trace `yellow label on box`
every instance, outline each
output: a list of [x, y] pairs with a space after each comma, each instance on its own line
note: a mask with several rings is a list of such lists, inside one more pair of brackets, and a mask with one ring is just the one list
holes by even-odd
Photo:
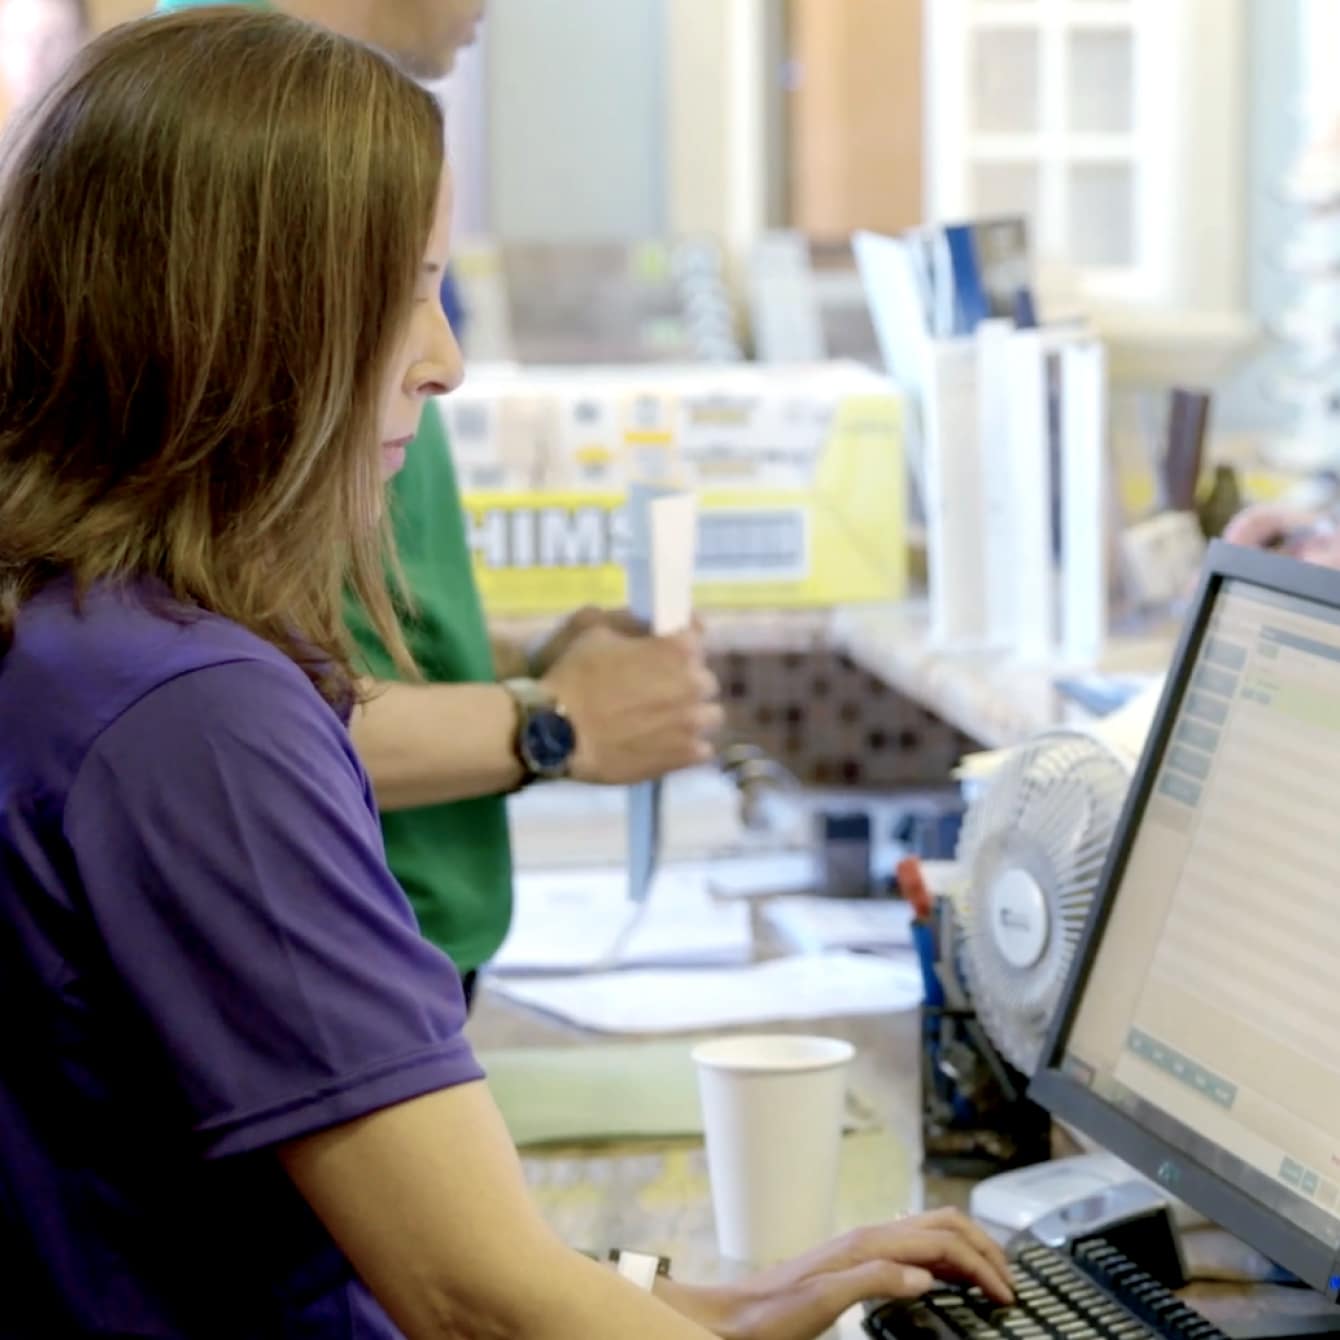
[[[905, 472], [900, 401], [891, 394], [859, 394], [836, 398], [824, 440], [811, 443], [810, 488], [739, 484], [723, 489], [698, 478], [697, 602], [701, 608], [816, 606], [901, 599], [906, 587]], [[616, 606], [625, 602], [623, 494], [606, 491], [532, 491], [466, 492], [467, 531], [479, 586], [487, 608], [495, 614], [558, 614], [585, 603]], [[759, 443], [741, 458], [756, 457], [755, 477], [768, 477], [768, 443]]]
[[625, 578], [619, 559], [623, 543], [623, 497], [617, 494], [531, 492], [523, 493], [482, 493], [465, 496], [467, 532], [479, 588], [487, 610], [500, 614], [565, 612], [584, 604], [619, 605], [625, 602]]

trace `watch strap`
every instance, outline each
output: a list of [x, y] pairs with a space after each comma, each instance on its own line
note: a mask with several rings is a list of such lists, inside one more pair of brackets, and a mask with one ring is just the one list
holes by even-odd
[[650, 1292], [654, 1289], [657, 1278], [669, 1275], [671, 1261], [667, 1257], [619, 1248], [610, 1249], [609, 1258], [619, 1275], [643, 1290]]
[[562, 710], [556, 696], [538, 680], [526, 677], [518, 677], [502, 680], [501, 685], [509, 694], [520, 709], [528, 712], [540, 710]]
[[513, 754], [522, 766], [523, 774], [518, 790], [541, 780], [547, 780], [561, 774], [546, 772], [536, 766], [524, 745], [524, 733], [532, 715], [541, 712], [554, 712], [567, 716], [556, 696], [542, 682], [526, 677], [514, 677], [500, 681], [500, 685], [512, 699], [516, 715], [513, 737]]

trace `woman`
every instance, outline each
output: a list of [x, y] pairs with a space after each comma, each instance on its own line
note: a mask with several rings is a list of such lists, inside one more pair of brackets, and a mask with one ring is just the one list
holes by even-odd
[[438, 299], [451, 197], [434, 102], [372, 51], [282, 16], [218, 8], [134, 23], [94, 42], [40, 104], [7, 155], [0, 192], [0, 1016], [0, 1333], [14, 1337], [565, 1337], [814, 1336], [859, 1297], [918, 1293], [936, 1271], [1009, 1297], [1003, 1259], [976, 1229], [948, 1215], [865, 1231], [734, 1289], [700, 1290], [664, 1281], [653, 1298], [556, 1242], [529, 1199], [515, 1156], [464, 1036], [461, 985], [451, 962], [424, 942], [384, 860], [369, 788], [344, 730], [353, 686], [341, 594], [352, 587], [408, 671], [384, 579], [382, 481], [401, 464], [425, 397], [454, 388], [461, 362]]

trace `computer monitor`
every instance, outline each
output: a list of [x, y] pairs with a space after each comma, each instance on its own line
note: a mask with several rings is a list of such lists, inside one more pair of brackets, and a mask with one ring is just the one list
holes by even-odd
[[1032, 1090], [1037, 1101], [1308, 1284], [1340, 1301], [1340, 573], [1218, 544], [1212, 548]]

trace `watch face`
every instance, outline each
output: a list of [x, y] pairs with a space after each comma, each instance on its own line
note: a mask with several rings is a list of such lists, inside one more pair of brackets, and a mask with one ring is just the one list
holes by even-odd
[[532, 713], [524, 726], [522, 744], [527, 759], [536, 772], [543, 774], [561, 771], [569, 761], [576, 745], [575, 731], [567, 717], [560, 712], [548, 710], [539, 710]]

